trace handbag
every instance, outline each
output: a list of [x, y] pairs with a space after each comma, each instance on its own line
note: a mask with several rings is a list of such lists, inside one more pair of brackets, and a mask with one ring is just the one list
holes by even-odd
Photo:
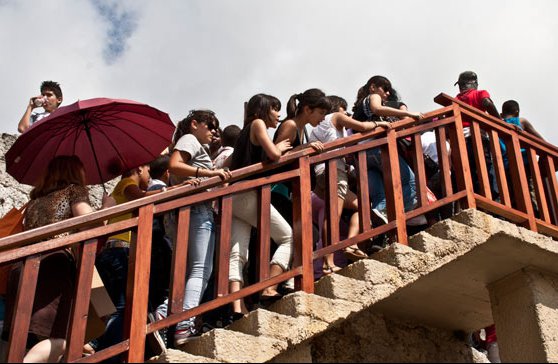
[[28, 204], [29, 203], [25, 203], [22, 207], [18, 209], [14, 207], [0, 219], [0, 238], [15, 234], [21, 232], [23, 229], [23, 225], [24, 211]]
[[[14, 207], [0, 219], [0, 238], [15, 234], [21, 232], [23, 228], [24, 211], [28, 204], [28, 202], [18, 209]], [[5, 295], [7, 291], [8, 276], [13, 264], [5, 264], [0, 267], [0, 295]]]

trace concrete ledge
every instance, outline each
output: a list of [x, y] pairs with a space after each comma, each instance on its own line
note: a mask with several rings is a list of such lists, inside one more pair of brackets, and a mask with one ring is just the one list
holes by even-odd
[[[532, 266], [552, 272], [558, 272], [558, 248], [556, 242], [537, 235], [525, 234], [516, 229], [499, 230], [484, 242], [475, 246], [458, 258], [440, 266], [431, 273], [418, 279], [399, 290], [373, 307], [375, 311], [424, 323], [437, 327], [470, 331], [487, 326], [493, 322], [487, 285], [527, 266]], [[533, 239], [524, 239], [529, 236]], [[495, 225], [506, 226], [499, 223]], [[485, 216], [479, 215], [484, 220]]]
[[305, 316], [301, 316], [297, 318], [292, 317], [261, 309], [250, 312], [247, 316], [240, 320], [234, 322], [226, 328], [232, 330], [255, 336], [266, 336], [285, 341], [290, 345], [300, 344], [305, 340], [327, 329], [328, 323]]
[[257, 337], [230, 330], [220, 329], [215, 329], [203, 335], [198, 339], [187, 343], [179, 348], [194, 355], [212, 358], [222, 362], [231, 362], [235, 363], [240, 362], [267, 362], [288, 348], [286, 342], [263, 336]]
[[268, 310], [281, 314], [297, 318], [301, 316], [306, 316], [329, 323], [333, 323], [337, 321], [345, 318], [354, 312], [362, 310], [362, 303], [338, 299], [332, 299], [316, 295], [304, 293], [300, 291], [286, 296], [282, 299], [271, 306]]

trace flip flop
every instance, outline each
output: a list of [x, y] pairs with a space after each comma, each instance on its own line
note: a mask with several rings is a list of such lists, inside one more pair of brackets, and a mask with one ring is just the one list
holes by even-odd
[[368, 255], [358, 248], [352, 247], [348, 247], [344, 249], [344, 254], [346, 258], [352, 261], [357, 261], [359, 260], [368, 258]]
[[325, 263], [322, 268], [322, 271], [324, 275], [328, 275], [339, 271], [343, 268], [336, 266], [331, 266], [327, 263]]

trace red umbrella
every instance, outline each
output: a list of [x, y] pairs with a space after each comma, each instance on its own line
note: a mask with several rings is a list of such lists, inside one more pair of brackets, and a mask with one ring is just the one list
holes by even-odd
[[38, 122], [19, 137], [5, 155], [7, 172], [21, 183], [34, 185], [52, 158], [61, 155], [77, 155], [85, 165], [87, 184], [100, 184], [118, 176], [126, 171], [154, 160], [170, 143], [175, 127], [167, 114], [148, 105], [129, 100], [100, 98], [77, 101], [69, 106], [60, 107], [47, 117]]

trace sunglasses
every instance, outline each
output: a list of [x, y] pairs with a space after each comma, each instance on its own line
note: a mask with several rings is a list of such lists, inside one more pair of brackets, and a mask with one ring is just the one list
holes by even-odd
[[212, 123], [205, 123], [208, 129], [208, 130], [213, 131], [218, 129], [216, 125]]

